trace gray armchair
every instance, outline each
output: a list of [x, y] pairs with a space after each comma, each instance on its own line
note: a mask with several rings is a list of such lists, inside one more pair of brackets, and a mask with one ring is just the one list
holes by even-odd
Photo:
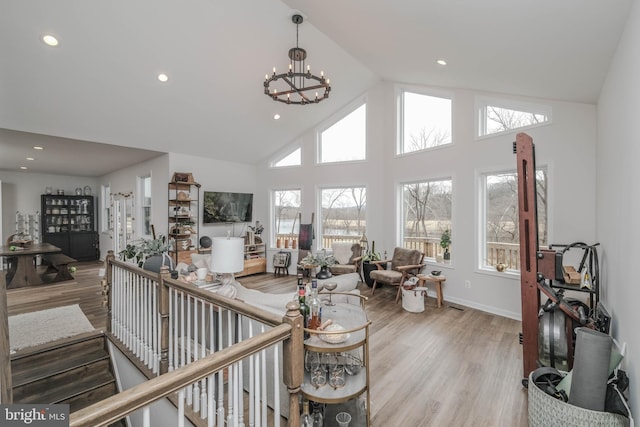
[[[395, 247], [392, 260], [383, 260], [374, 262], [379, 269], [371, 271], [370, 276], [373, 281], [372, 296], [379, 282], [395, 286], [399, 286], [395, 301], [398, 302], [401, 294], [401, 286], [408, 277], [419, 274], [423, 266], [422, 262], [425, 255], [421, 251]], [[391, 261], [391, 270], [384, 269], [384, 265]]]

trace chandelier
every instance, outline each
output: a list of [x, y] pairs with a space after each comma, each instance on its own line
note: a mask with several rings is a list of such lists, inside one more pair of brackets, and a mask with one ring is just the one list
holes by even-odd
[[307, 52], [298, 46], [298, 27], [303, 21], [303, 16], [296, 14], [292, 16], [292, 21], [296, 26], [296, 47], [290, 49], [288, 53], [290, 60], [288, 71], [277, 75], [275, 66], [272, 75], [265, 75], [264, 88], [264, 94], [270, 97], [274, 100], [288, 104], [296, 104], [303, 105], [311, 103], [317, 103], [329, 97], [329, 93], [331, 89], [329, 79], [326, 79], [322, 71], [319, 77], [311, 73], [309, 64], [305, 66], [305, 60], [307, 56]]

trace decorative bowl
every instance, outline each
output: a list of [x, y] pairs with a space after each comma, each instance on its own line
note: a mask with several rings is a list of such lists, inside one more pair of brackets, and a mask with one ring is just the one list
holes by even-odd
[[441, 271], [437, 270], [433, 270], [432, 272], [431, 270], [431, 275], [434, 276], [439, 276], [441, 273]]

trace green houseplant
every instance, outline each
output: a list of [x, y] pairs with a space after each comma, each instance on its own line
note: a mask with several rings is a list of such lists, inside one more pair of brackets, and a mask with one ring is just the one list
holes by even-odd
[[125, 248], [119, 252], [120, 259], [124, 261], [130, 260], [140, 267], [143, 267], [147, 259], [155, 255], [161, 255], [166, 253], [169, 249], [166, 236], [160, 234], [157, 238], [147, 239], [140, 239], [127, 244]]
[[378, 268], [377, 264], [373, 263], [376, 261], [380, 261], [381, 257], [380, 253], [375, 251], [375, 241], [372, 241], [371, 248], [365, 252], [365, 254], [362, 259], [362, 268], [363, 278], [368, 286], [371, 287], [373, 286], [373, 281], [370, 277], [370, 272]]
[[450, 229], [447, 229], [442, 233], [440, 241], [440, 245], [444, 250], [443, 259], [446, 260], [450, 260], [450, 255], [449, 248], [452, 242]]

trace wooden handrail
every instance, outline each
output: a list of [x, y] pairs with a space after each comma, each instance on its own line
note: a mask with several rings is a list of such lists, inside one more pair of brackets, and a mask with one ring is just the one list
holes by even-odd
[[0, 275], [0, 403], [5, 404], [9, 404], [13, 403], [12, 396], [12, 376], [10, 358], [10, 346], [8, 320], [8, 312], [6, 286], [5, 272], [1, 270]]
[[147, 405], [227, 367], [247, 357], [286, 339], [291, 336], [292, 326], [288, 324], [281, 324], [259, 335], [255, 336], [173, 371], [150, 380], [75, 412], [70, 415], [70, 427], [99, 427], [108, 425]]

